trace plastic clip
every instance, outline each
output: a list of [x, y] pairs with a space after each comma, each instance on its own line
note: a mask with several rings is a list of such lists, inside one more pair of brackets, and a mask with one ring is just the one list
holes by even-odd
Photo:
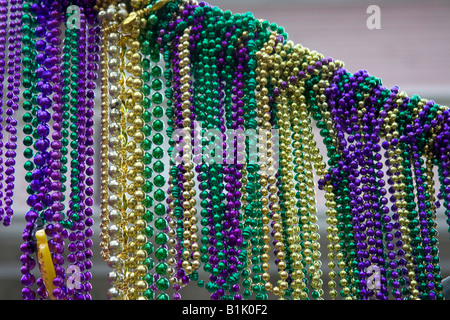
[[41, 277], [44, 283], [47, 292], [50, 299], [55, 300], [53, 293], [55, 286], [52, 281], [56, 278], [56, 274], [53, 262], [44, 228], [44, 224], [41, 218], [37, 217], [33, 231], [33, 242], [35, 246], [36, 250], [38, 263], [41, 274]]

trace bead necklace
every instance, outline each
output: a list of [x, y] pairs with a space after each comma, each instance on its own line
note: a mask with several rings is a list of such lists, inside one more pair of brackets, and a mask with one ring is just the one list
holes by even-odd
[[[87, 79], [86, 61], [87, 57], [87, 25], [85, 8], [80, 8], [80, 29], [71, 34], [72, 41], [76, 40], [78, 44], [78, 49], [72, 48], [72, 52], [76, 54], [72, 57], [71, 61], [75, 65], [71, 68], [73, 72], [70, 78], [73, 82], [71, 84], [71, 90], [70, 110], [72, 114], [70, 118], [72, 124], [70, 128], [73, 133], [69, 136], [73, 139], [70, 144], [73, 150], [70, 154], [72, 159], [71, 164], [71, 191], [69, 203], [70, 210], [68, 210], [69, 221], [69, 225], [72, 224], [70, 236], [69, 251], [73, 252], [67, 258], [80, 273], [80, 280], [78, 292], [67, 292], [73, 294], [73, 299], [90, 299], [89, 292], [91, 288], [89, 281], [92, 276], [88, 270], [93, 266], [89, 259], [92, 257], [91, 244], [92, 229], [90, 228], [93, 224], [91, 207], [94, 203], [89, 196], [92, 192], [86, 188], [86, 184], [87, 176], [93, 176], [92, 162], [92, 158], [86, 158], [93, 155], [93, 149], [92, 128], [87, 128], [92, 125], [91, 120], [93, 116], [93, 110], [87, 107], [86, 87]], [[73, 124], [78, 129], [72, 130]]]
[[[157, 203], [154, 211], [158, 217], [156, 221], [152, 211], [148, 209], [143, 217], [147, 224], [145, 232], [147, 237], [147, 241], [144, 245], [144, 249], [149, 256], [154, 252], [158, 251], [157, 258], [159, 262], [156, 266], [153, 257], [148, 256], [144, 261], [144, 265], [148, 268], [146, 274], [143, 278], [149, 286], [143, 294], [145, 298], [150, 300], [155, 299], [155, 294], [158, 289], [157, 283], [167, 283], [166, 277], [168, 266], [166, 262], [167, 254], [167, 244], [168, 238], [167, 233], [168, 227], [167, 222], [164, 216], [166, 209], [161, 203], [165, 194], [163, 188], [165, 184], [165, 178], [160, 174], [164, 172], [164, 166], [160, 160], [156, 161], [152, 167], [153, 158], [151, 150], [153, 143], [159, 146], [163, 141], [163, 136], [158, 132], [164, 129], [158, 125], [159, 121], [152, 126], [145, 124], [141, 130], [145, 134], [146, 138], [143, 143], [144, 147], [143, 149], [144, 155], [143, 160], [145, 167], [142, 176], [146, 181], [142, 188], [143, 191], [147, 193], [147, 200], [150, 204], [153, 200], [151, 193], [155, 184], [158, 188], [158, 191], [154, 193]], [[148, 26], [145, 31], [141, 32], [140, 39], [142, 50], [145, 55], [142, 60], [143, 72], [141, 77], [144, 82], [141, 91], [144, 95], [143, 103], [145, 110], [141, 118], [146, 122], [150, 122], [152, 116], [159, 118], [163, 116], [163, 109], [159, 106], [153, 105], [162, 103], [161, 93], [157, 91], [162, 89], [162, 81], [158, 78], [162, 75], [160, 66], [156, 66], [160, 58], [160, 54], [154, 47], [150, 47], [150, 43], [142, 41], [142, 34], [149, 31]], [[166, 294], [162, 293], [156, 296], [157, 299], [165, 298]], [[155, 229], [159, 232], [153, 236], [154, 230], [151, 224], [154, 220]], [[158, 244], [161, 246], [155, 250], [154, 243]], [[153, 171], [157, 172], [158, 176], [152, 177]], [[152, 139], [153, 128], [158, 133], [154, 134]], [[150, 23], [149, 17], [147, 20], [147, 27]], [[150, 271], [155, 268], [156, 274]], [[150, 182], [149, 178], [153, 178], [153, 183]], [[159, 285], [160, 289], [164, 286]]]
[[270, 169], [273, 164], [264, 158], [267, 154], [266, 143], [272, 139], [272, 125], [270, 122], [271, 117], [270, 110], [267, 83], [268, 74], [266, 70], [270, 62], [269, 55], [274, 52], [273, 47], [275, 46], [276, 34], [272, 33], [269, 40], [264, 43], [262, 50], [257, 53], [258, 61], [258, 67], [256, 68], [257, 82], [256, 90], [258, 91], [256, 98], [258, 102], [257, 107], [258, 113], [259, 139], [258, 144], [261, 163], [261, 171], [264, 172], [262, 176], [264, 180], [261, 184], [261, 202], [262, 206], [261, 211], [262, 215], [261, 220], [263, 224], [262, 247], [261, 257], [265, 264], [263, 264], [263, 273], [261, 277], [265, 284], [264, 289], [269, 292], [273, 290], [275, 295], [279, 295], [279, 290], [277, 286], [275, 289], [270, 281], [270, 275], [269, 271], [270, 265], [268, 262], [270, 249], [269, 243], [270, 239], [269, 233], [271, 228], [267, 225], [270, 221], [270, 214], [277, 214], [278, 209], [278, 205], [277, 201], [271, 201], [269, 199], [276, 200], [272, 197], [277, 195], [278, 189], [275, 183], [276, 179], [275, 175]]
[[5, 161], [5, 182], [4, 201], [5, 207], [4, 212], [3, 225], [7, 226], [10, 225], [13, 212], [12, 206], [13, 202], [12, 198], [14, 187], [15, 160], [16, 156], [17, 140], [17, 121], [15, 118], [15, 113], [19, 108], [18, 101], [19, 103], [20, 83], [21, 75], [20, 71], [21, 53], [20, 30], [21, 26], [21, 13], [16, 1], [12, 1], [9, 28], [8, 46], [9, 54], [8, 52], [7, 73], [8, 74], [7, 81], [8, 83], [6, 96], [8, 99], [6, 103], [6, 123], [5, 130], [9, 135], [9, 141], [5, 143], [5, 157], [7, 158]]
[[[109, 207], [102, 215], [108, 216], [102, 218], [104, 222], [112, 224], [107, 227], [108, 235], [106, 239], [109, 241], [107, 245], [108, 250], [107, 259], [108, 266], [113, 269], [108, 276], [108, 280], [112, 286], [108, 292], [108, 298], [113, 299], [124, 299], [126, 287], [124, 269], [124, 259], [123, 255], [124, 247], [123, 239], [124, 231], [123, 227], [124, 211], [123, 199], [126, 185], [124, 183], [124, 173], [122, 167], [124, 161], [124, 146], [123, 129], [121, 122], [124, 113], [122, 101], [119, 99], [122, 92], [120, 84], [121, 78], [122, 58], [122, 49], [119, 43], [121, 39], [121, 33], [117, 32], [118, 21], [113, 18], [118, 19], [118, 13], [116, 16], [117, 6], [110, 4], [106, 10], [99, 13], [100, 19], [104, 19], [104, 36], [108, 36], [102, 40], [107, 41], [107, 45], [104, 45], [107, 54], [108, 68], [109, 73], [103, 79], [103, 81], [108, 81], [109, 109], [109, 115], [103, 114], [104, 117], [109, 116], [108, 125], [109, 130], [108, 147], [108, 158], [109, 162], [108, 171], [109, 176], [107, 198]], [[120, 14], [121, 19], [125, 18]]]
[[[5, 59], [6, 57], [5, 53], [6, 47], [5, 45], [6, 41], [7, 28], [8, 12], [8, 1], [4, 1], [0, 3], [1, 7], [1, 17], [0, 22], [1, 20], [0, 28], [2, 36], [1, 40], [0, 52], [2, 61], [1, 62], [2, 66], [0, 70], [1, 78], [1, 83], [2, 109], [1, 113], [3, 114], [3, 82], [4, 78], [5, 70], [4, 66], [6, 65]], [[3, 146], [4, 148], [3, 139], [3, 115], [0, 115], [0, 119], [1, 121], [0, 125], [0, 129], [2, 140], [0, 143], [0, 155], [3, 155]], [[3, 165], [3, 156], [0, 161], [1, 161], [1, 165], [0, 180], [2, 182], [1, 186], [1, 190], [0, 198], [3, 199], [3, 182], [4, 178], [3, 173], [4, 170]], [[0, 219], [3, 220], [4, 215], [5, 211], [2, 203], [2, 207], [0, 209]]]

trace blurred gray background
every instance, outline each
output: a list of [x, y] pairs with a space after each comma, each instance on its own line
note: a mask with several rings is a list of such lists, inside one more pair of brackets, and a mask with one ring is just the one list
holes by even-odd
[[[350, 0], [339, 1], [329, 0], [212, 0], [207, 2], [234, 13], [253, 12], [255, 17], [277, 23], [285, 28], [291, 40], [327, 56], [343, 61], [348, 71], [353, 72], [363, 68], [383, 80], [383, 84], [388, 88], [397, 85], [410, 96], [417, 94], [424, 98], [435, 100], [439, 104], [450, 105], [450, 8], [450, 1], [440, 0], [398, 0], [382, 1]], [[20, 254], [21, 234], [25, 224], [24, 215], [27, 209], [24, 190], [25, 186], [24, 173], [18, 170], [16, 176], [15, 216], [12, 224], [9, 228], [0, 227], [0, 299], [21, 299], [20, 268]], [[91, 293], [94, 299], [105, 299], [108, 286], [106, 278], [108, 269], [98, 254], [98, 226], [95, 237], [93, 277], [93, 289]], [[444, 215], [441, 209], [438, 214], [441, 265], [443, 277], [450, 275], [450, 242]], [[323, 266], [327, 265], [327, 247], [325, 229], [325, 213], [323, 194], [318, 193], [319, 221], [322, 236], [321, 241]], [[381, 29], [370, 30], [366, 23], [370, 15], [366, 11], [370, 5], [378, 5], [381, 10]], [[181, 290], [183, 299], [208, 299], [210, 295], [204, 290], [199, 290], [195, 285]], [[327, 291], [326, 267], [324, 269], [324, 290]], [[98, 209], [96, 215], [98, 221]]]

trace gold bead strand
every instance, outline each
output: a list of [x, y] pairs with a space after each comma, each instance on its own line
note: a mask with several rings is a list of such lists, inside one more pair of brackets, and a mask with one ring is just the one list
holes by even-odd
[[[169, 230], [168, 231], [168, 252], [170, 257], [168, 258], [167, 263], [170, 267], [166, 270], [169, 276], [169, 283], [172, 285], [177, 285], [181, 287], [185, 286], [181, 280], [176, 274], [178, 269], [177, 263], [181, 257], [178, 250], [179, 240], [176, 230], [177, 230], [177, 223], [178, 219], [175, 213], [176, 206], [175, 202], [179, 197], [174, 195], [172, 191], [177, 187], [176, 182], [177, 180], [172, 177], [169, 180], [169, 200], [167, 213]], [[174, 21], [179, 18], [182, 11], [185, 8], [184, 1], [180, 6], [177, 12], [172, 13], [172, 18], [169, 20]], [[175, 123], [175, 111], [172, 119]], [[166, 61], [166, 65], [168, 63], [172, 64], [172, 61]], [[173, 105], [175, 101], [172, 101], [172, 105]], [[172, 60], [172, 57], [168, 58]]]
[[185, 231], [182, 245], [184, 249], [182, 256], [184, 260], [182, 266], [188, 276], [198, 269], [200, 265], [200, 255], [197, 234], [197, 213], [195, 196], [196, 192], [194, 188], [195, 184], [192, 157], [192, 141], [191, 135], [192, 131], [191, 127], [192, 123], [191, 118], [190, 101], [191, 95], [190, 91], [192, 83], [190, 76], [191, 68], [190, 63], [189, 40], [191, 27], [188, 27], [180, 38], [180, 43], [178, 47], [180, 60], [181, 91], [183, 92], [181, 99], [182, 103], [183, 129], [185, 133], [183, 137], [184, 142], [183, 153], [183, 165], [185, 170], [182, 196], [183, 198], [183, 207], [184, 211], [183, 218], [183, 224]]
[[[103, 260], [106, 261], [109, 259], [108, 245], [109, 241], [108, 229], [109, 225], [108, 192], [108, 182], [109, 178], [108, 171], [109, 164], [108, 163], [109, 114], [108, 107], [109, 107], [108, 88], [108, 62], [107, 43], [105, 40], [109, 37], [109, 32], [104, 31], [102, 36], [101, 51], [100, 57], [101, 59], [101, 164], [100, 209], [100, 239], [101, 255]], [[102, 29], [106, 31], [106, 21], [104, 20]]]
[[128, 140], [126, 146], [127, 155], [125, 163], [128, 168], [127, 175], [127, 185], [126, 191], [129, 196], [127, 202], [127, 206], [129, 210], [127, 218], [129, 224], [125, 230], [127, 239], [127, 244], [126, 249], [128, 256], [126, 263], [127, 272], [126, 276], [129, 287], [127, 294], [126, 299], [132, 300], [143, 298], [143, 293], [148, 287], [147, 283], [142, 279], [148, 270], [143, 262], [147, 257], [146, 251], [142, 249], [143, 245], [147, 242], [147, 238], [143, 233], [147, 226], [146, 222], [143, 219], [146, 209], [143, 203], [146, 196], [142, 188], [145, 182], [141, 172], [144, 170], [143, 156], [144, 152], [140, 145], [146, 137], [142, 131], [144, 124], [142, 117], [144, 110], [142, 104], [144, 96], [141, 90], [143, 83], [141, 77], [143, 70], [141, 65], [142, 57], [140, 50], [140, 43], [137, 39], [140, 28], [145, 27], [141, 23], [141, 19], [135, 19], [130, 23], [122, 26], [122, 32], [129, 35], [126, 40], [127, 49], [125, 52], [125, 70], [128, 76], [125, 81], [126, 90], [125, 93], [126, 122], [129, 124], [126, 129]]
[[[291, 244], [289, 240], [293, 240], [293, 237], [284, 237], [286, 236], [282, 233], [295, 223], [296, 219], [294, 210], [295, 206], [295, 195], [292, 168], [293, 170], [292, 159], [292, 143], [290, 123], [290, 110], [288, 98], [284, 95], [280, 94], [275, 99], [279, 129], [279, 134], [280, 166], [278, 179], [282, 185], [281, 193], [284, 199], [280, 199], [284, 204], [284, 208], [285, 212], [284, 217], [281, 213], [272, 217], [275, 222], [273, 228], [275, 232], [274, 238], [277, 242], [276, 244], [279, 274], [281, 280], [278, 281], [282, 298], [284, 300], [286, 291], [289, 287], [288, 278], [290, 277], [287, 260], [289, 259], [287, 250]], [[272, 75], [274, 83], [278, 88], [281, 87], [286, 67], [285, 59], [290, 46], [289, 44], [284, 44], [280, 42], [275, 46], [274, 65], [273, 63]]]
[[[299, 185], [298, 181], [299, 175], [303, 173], [303, 155], [299, 149], [305, 147], [302, 140], [299, 123], [301, 123], [300, 114], [300, 106], [298, 102], [298, 95], [303, 84], [295, 85], [288, 80], [293, 74], [294, 69], [298, 69], [297, 65], [299, 62], [293, 59], [298, 56], [293, 52], [295, 51], [293, 43], [289, 42], [283, 47], [286, 54], [283, 71], [283, 77], [278, 82], [280, 89], [282, 95], [289, 97], [290, 113], [289, 118], [286, 118], [286, 128], [289, 127], [289, 134], [291, 138], [289, 145], [291, 148], [290, 157], [285, 165], [287, 165], [290, 172], [299, 174], [293, 175], [292, 185], [287, 188], [293, 192], [289, 193], [292, 200], [290, 207], [292, 207], [293, 215], [287, 218], [287, 227], [285, 231], [287, 234], [287, 242], [289, 246], [289, 254], [291, 273], [291, 283], [292, 299], [296, 300], [300, 299], [304, 300], [308, 298], [306, 290], [304, 267], [302, 260], [303, 256], [301, 244], [302, 240], [300, 233], [301, 231], [299, 225], [301, 214], [305, 208], [297, 206], [299, 202], [306, 207], [304, 196], [307, 195], [300, 192], [296, 192], [296, 189]], [[306, 186], [302, 181], [300, 189], [305, 190]], [[301, 195], [300, 200], [297, 195]]]
[[[177, 264], [178, 260], [183, 258], [178, 250], [179, 240], [176, 230], [177, 230], [177, 224], [178, 218], [175, 212], [176, 207], [175, 202], [179, 197], [174, 195], [172, 191], [177, 188], [176, 179], [171, 178], [169, 185], [169, 194], [170, 200], [168, 214], [169, 220], [168, 224], [169, 226], [168, 237], [169, 235], [168, 246], [169, 246], [168, 251], [170, 257], [167, 261], [169, 267], [167, 271], [169, 278], [170, 285], [178, 285], [183, 288], [186, 284], [182, 282], [181, 278], [177, 277], [176, 273], [178, 269]], [[173, 21], [179, 18], [185, 7], [184, 1], [180, 6], [178, 12], [173, 12], [172, 17]], [[183, 134], [183, 140], [186, 145], [187, 140], [191, 141], [191, 134]], [[185, 158], [182, 162], [186, 164], [190, 162], [191, 158]], [[188, 267], [190, 261], [184, 264], [184, 271]], [[189, 128], [184, 127], [184, 131], [190, 132]], [[187, 231], [186, 235], [190, 234], [189, 230], [185, 230]], [[186, 65], [190, 67], [190, 61]], [[186, 136], [186, 143], [184, 140]], [[182, 242], [181, 246], [183, 246]]]
[[[268, 77], [269, 77], [268, 70], [270, 67], [270, 56], [273, 52], [273, 47], [275, 46], [276, 34], [272, 33], [268, 40], [256, 54], [257, 60], [257, 66], [255, 70], [257, 83], [256, 90], [257, 109], [258, 151], [260, 167], [261, 185], [261, 197], [260, 201], [262, 205], [261, 211], [262, 229], [263, 233], [262, 240], [263, 242], [261, 258], [263, 262], [262, 268], [263, 272], [261, 278], [264, 283], [265, 289], [268, 292], [273, 291], [273, 285], [270, 280], [270, 252], [271, 248], [270, 244], [270, 222], [271, 210], [275, 213], [278, 211], [276, 207], [271, 207], [270, 199], [271, 194], [277, 195], [278, 189], [276, 186], [276, 179], [270, 169], [271, 164], [267, 158], [267, 153], [268, 141], [272, 139], [271, 125], [270, 121], [271, 117], [269, 102]], [[251, 248], [249, 248], [249, 258], [251, 255]], [[280, 292], [276, 288], [274, 292]]]
[[[320, 245], [318, 241], [320, 237], [317, 223], [318, 219], [316, 214], [317, 210], [314, 185], [313, 169], [315, 168], [320, 173], [325, 166], [315, 142], [311, 124], [311, 117], [310, 112], [307, 108], [306, 99], [302, 89], [306, 87], [305, 79], [301, 79], [294, 93], [295, 100], [298, 107], [298, 112], [294, 115], [299, 117], [299, 119], [292, 118], [294, 133], [293, 138], [302, 143], [303, 152], [299, 154], [300, 159], [304, 160], [299, 165], [297, 173], [303, 175], [299, 185], [300, 191], [301, 205], [299, 213], [303, 231], [303, 248], [304, 246], [303, 257], [311, 281], [311, 286], [314, 290], [312, 294], [314, 299], [320, 299], [323, 293], [321, 276]], [[310, 65], [314, 65], [318, 61], [322, 59], [321, 55], [317, 54], [310, 60]], [[301, 54], [302, 48], [298, 46], [296, 51]], [[318, 91], [318, 86], [314, 85], [312, 89]], [[306, 291], [302, 296], [305, 298]]]

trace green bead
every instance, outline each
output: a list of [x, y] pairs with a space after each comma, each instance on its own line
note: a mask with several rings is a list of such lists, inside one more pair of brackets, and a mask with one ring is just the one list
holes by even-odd
[[154, 196], [155, 200], [161, 202], [165, 200], [166, 196], [165, 191], [161, 189], [159, 189], [155, 191]]
[[160, 66], [156, 66], [152, 68], [151, 71], [153, 77], [158, 77], [162, 76], [163, 72], [162, 68]]
[[23, 130], [24, 133], [28, 135], [33, 133], [33, 128], [32, 126], [27, 124], [28, 125], [24, 125], [22, 130]]
[[164, 172], [165, 166], [163, 162], [159, 160], [157, 161], [153, 164], [153, 169], [156, 173], [160, 173]]
[[165, 182], [165, 178], [161, 175], [157, 175], [154, 180], [155, 187], [156, 186], [160, 188], [164, 186]]
[[154, 290], [150, 289], [148, 289], [144, 291], [143, 296], [149, 300], [153, 300], [155, 295], [155, 294]]
[[148, 210], [147, 210], [143, 216], [144, 221], [149, 222], [153, 221], [153, 212], [152, 212]]
[[156, 205], [154, 211], [155, 209], [155, 214], [159, 215], [160, 216], [165, 215], [166, 213], [166, 207], [162, 204], [160, 203]]
[[158, 159], [162, 159], [164, 156], [164, 150], [160, 147], [156, 147], [158, 148], [153, 149], [152, 154], [154, 158]]
[[152, 146], [152, 142], [148, 139], [144, 139], [144, 141], [142, 141], [141, 146], [145, 151], [146, 151], [150, 150]]
[[158, 264], [157, 264], [155, 268], [156, 273], [160, 275], [166, 275], [167, 273], [168, 266], [167, 263], [162, 262]]
[[155, 222], [155, 227], [159, 230], [163, 230], [167, 227], [167, 223], [166, 219], [162, 218], [158, 218]]
[[25, 146], [31, 146], [33, 143], [33, 139], [31, 137], [27, 136], [28, 137], [24, 137], [22, 141]]
[[158, 119], [153, 122], [152, 127], [155, 131], [159, 132], [163, 130], [164, 128], [164, 122]]
[[147, 110], [145, 110], [142, 115], [141, 118], [147, 123], [151, 121], [152, 117], [151, 113]]
[[157, 80], [153, 80], [151, 84], [151, 88], [158, 91], [162, 89], [163, 83], [160, 79], [155, 79]]
[[152, 258], [148, 257], [144, 260], [143, 264], [149, 269], [153, 269], [154, 265], [154, 260]]
[[25, 174], [25, 178], [26, 182], [30, 183], [33, 179], [32, 178], [32, 172], [28, 172]]
[[146, 165], [151, 164], [152, 162], [153, 157], [149, 154], [151, 153], [145, 153], [143, 158], [142, 159], [143, 163]]
[[153, 136], [152, 140], [155, 145], [162, 145], [164, 142], [164, 138], [162, 134], [158, 133]]
[[158, 248], [155, 252], [155, 257], [160, 260], [163, 260], [167, 258], [168, 256], [168, 251], [164, 248]]
[[164, 114], [164, 109], [160, 106], [156, 106], [153, 110], [153, 115], [154, 117], [159, 118], [163, 116]]
[[141, 89], [141, 92], [145, 95], [149, 95], [151, 93], [151, 89], [149, 85], [148, 84], [144, 84]]
[[25, 170], [30, 171], [34, 169], [34, 163], [31, 161], [26, 161], [24, 164], [24, 166]]
[[159, 290], [167, 290], [169, 286], [169, 282], [168, 280], [164, 278], [161, 278], [156, 281], [156, 285]]
[[141, 130], [143, 134], [144, 133], [145, 136], [149, 136], [152, 132], [152, 128], [147, 124], [145, 124]]
[[[168, 294], [164, 293], [162, 293], [158, 295], [156, 299], [157, 300], [168, 300], [170, 299]], [[158, 289], [162, 290], [166, 290], [163, 288], [158, 287]]]
[[154, 233], [154, 229], [150, 226], [147, 225], [144, 231], [145, 235], [148, 237], [152, 237]]
[[26, 190], [27, 194], [32, 195], [36, 192], [30, 187], [32, 186], [28, 185], [26, 188]]
[[152, 274], [148, 273], [143, 277], [143, 279], [146, 283], [150, 285], [154, 283], [154, 276]]
[[249, 298], [250, 298], [252, 294], [251, 290], [244, 290], [243, 293], [243, 297], [248, 299]]
[[161, 104], [163, 101], [164, 97], [161, 93], [157, 92], [152, 95], [152, 102], [156, 104]]
[[22, 117], [23, 121], [27, 123], [31, 122], [33, 118], [32, 114], [28, 112], [26, 114], [25, 112], [23, 116]]
[[146, 254], [150, 254], [153, 253], [154, 249], [153, 243], [148, 242], [144, 244], [143, 246], [143, 250], [144, 250], [148, 253]]
[[23, 109], [27, 111], [30, 111], [33, 107], [32, 103], [29, 101], [24, 101], [23, 104]]
[[163, 245], [167, 243], [168, 239], [167, 235], [164, 233], [161, 233], [157, 234], [155, 238], [155, 242], [160, 245]]
[[146, 167], [145, 167], [143, 171], [141, 173], [144, 178], [149, 179], [152, 177], [153, 173], [153, 172], [150, 168]]

